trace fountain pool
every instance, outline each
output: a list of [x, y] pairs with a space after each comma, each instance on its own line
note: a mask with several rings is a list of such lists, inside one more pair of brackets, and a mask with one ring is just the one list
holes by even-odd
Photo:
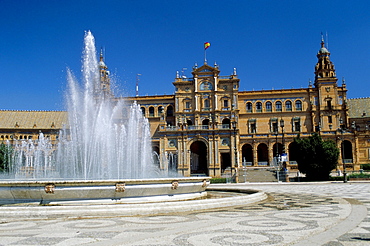
[[37, 140], [28, 140], [16, 141], [10, 165], [8, 179], [0, 181], [0, 204], [31, 202], [42, 204], [48, 204], [54, 202], [101, 200], [109, 200], [117, 202], [122, 199], [146, 199], [155, 197], [165, 200], [192, 198], [204, 196], [206, 187], [209, 183], [210, 177], [190, 178], [170, 177], [156, 166], [153, 161], [149, 122], [142, 114], [140, 106], [135, 103], [129, 105], [123, 100], [115, 101], [107, 87], [106, 67], [103, 61], [98, 62], [94, 36], [89, 31], [85, 33], [84, 42], [82, 73], [83, 86], [80, 86], [75, 76], [68, 69], [68, 80], [69, 90], [66, 96], [67, 100], [69, 123], [59, 134], [58, 143], [54, 144], [41, 133]]

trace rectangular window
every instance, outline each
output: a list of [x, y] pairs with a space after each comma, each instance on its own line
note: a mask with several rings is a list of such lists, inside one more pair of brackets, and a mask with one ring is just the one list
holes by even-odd
[[339, 96], [339, 104], [342, 105], [343, 103], [343, 97], [341, 96]]
[[185, 102], [185, 107], [186, 109], [190, 109], [191, 107], [191, 103], [192, 102], [189, 101]]
[[223, 107], [229, 107], [228, 104], [229, 101], [228, 100], [224, 100], [223, 103]]
[[332, 124], [332, 116], [328, 116], [328, 123], [331, 124]]
[[296, 129], [293, 129], [297, 132], [300, 132], [301, 131], [300, 126], [300, 122], [299, 121], [295, 121], [294, 124], [294, 128]]
[[273, 122], [272, 125], [272, 132], [277, 133], [278, 131], [278, 123], [277, 122]]
[[251, 123], [250, 126], [250, 133], [256, 133], [256, 123]]
[[331, 110], [332, 108], [331, 100], [327, 100], [327, 106], [328, 110]]

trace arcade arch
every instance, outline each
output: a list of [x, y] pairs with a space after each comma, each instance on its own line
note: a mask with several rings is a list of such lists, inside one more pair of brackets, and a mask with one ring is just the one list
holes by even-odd
[[243, 165], [250, 166], [254, 165], [253, 164], [253, 149], [252, 145], [248, 144], [244, 144], [242, 147], [242, 161]]
[[257, 148], [257, 153], [258, 165], [268, 165], [268, 148], [266, 144], [264, 143], [260, 143]]
[[343, 140], [341, 144], [341, 148], [342, 162], [345, 163], [352, 163], [353, 161], [352, 143], [350, 141], [346, 140]]
[[208, 164], [208, 160], [207, 156], [208, 150], [207, 145], [202, 141], [197, 141], [193, 142], [190, 146], [190, 170], [192, 175], [209, 175]]

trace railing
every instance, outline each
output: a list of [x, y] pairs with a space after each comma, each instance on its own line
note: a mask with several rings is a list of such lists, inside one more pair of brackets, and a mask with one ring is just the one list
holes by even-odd
[[253, 163], [251, 162], [243, 162], [242, 165], [245, 166], [253, 166]]
[[189, 130], [200, 130], [209, 129], [209, 126], [207, 125], [189, 125], [191, 126], [187, 126], [186, 129]]
[[164, 128], [166, 129], [164, 130], [169, 131], [177, 131], [179, 128], [176, 126], [168, 126]]
[[224, 124], [216, 126], [219, 128], [217, 129], [231, 129], [230, 125], [228, 124]]
[[[220, 130], [230, 130], [232, 129], [230, 125], [228, 124], [224, 124], [222, 125], [218, 125], [213, 129], [213, 127], [209, 125], [190, 125], [184, 126], [183, 130]], [[163, 125], [159, 127], [160, 132], [161, 131], [177, 131], [181, 129], [181, 127], [177, 126], [163, 126]]]

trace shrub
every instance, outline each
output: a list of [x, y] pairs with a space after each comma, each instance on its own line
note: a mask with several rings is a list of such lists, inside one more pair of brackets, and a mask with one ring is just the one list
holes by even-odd
[[370, 171], [370, 164], [362, 164], [361, 166], [361, 170], [362, 169], [366, 171]]
[[222, 183], [226, 183], [227, 181], [227, 179], [225, 178], [212, 178], [210, 181], [211, 184]]
[[353, 173], [355, 174], [351, 174], [347, 177], [350, 178], [370, 178], [370, 174], [368, 173]]

